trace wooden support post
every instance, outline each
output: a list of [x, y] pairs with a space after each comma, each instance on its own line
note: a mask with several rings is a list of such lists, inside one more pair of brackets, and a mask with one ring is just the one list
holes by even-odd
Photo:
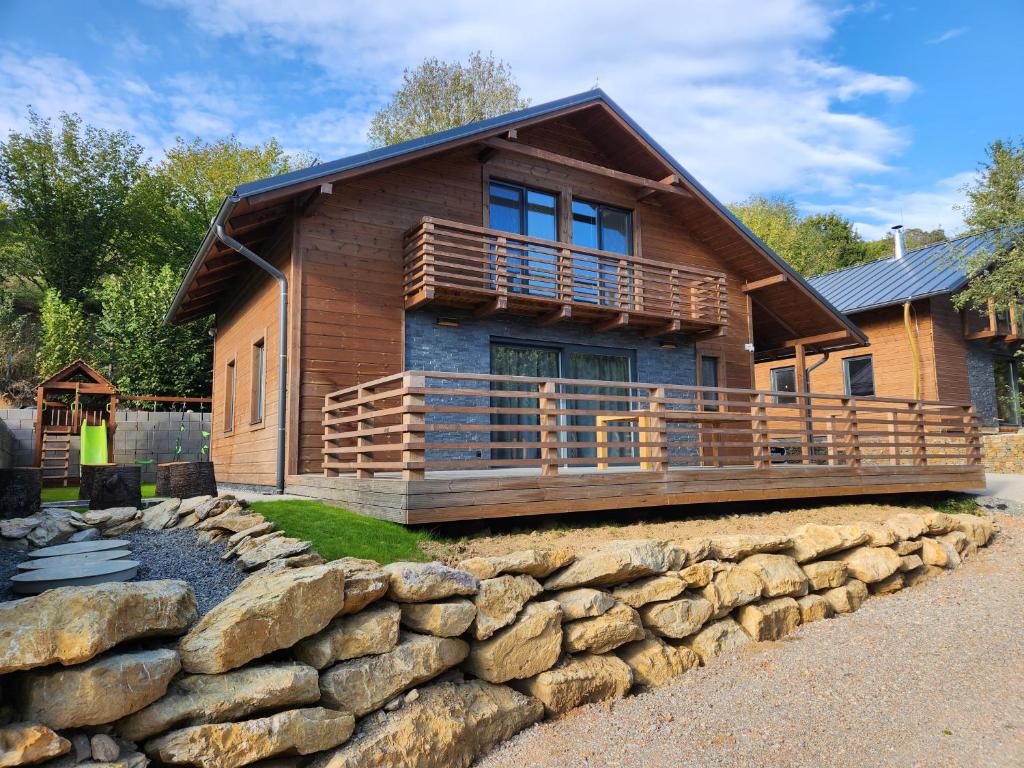
[[36, 408], [35, 423], [34, 446], [34, 465], [38, 467], [42, 467], [43, 432], [45, 428], [45, 416], [46, 404], [44, 395], [44, 391], [41, 387], [36, 389]]
[[[373, 446], [374, 440], [373, 436], [356, 436], [356, 447], [359, 449], [356, 454], [356, 478], [367, 479], [373, 477], [373, 468], [360, 468], [359, 465], [373, 461]], [[357, 405], [357, 413], [359, 417], [355, 423], [357, 432], [372, 428], [374, 420], [372, 415], [375, 409], [372, 404], [361, 402]], [[370, 390], [365, 387], [360, 387], [357, 392], [357, 397], [361, 401], [370, 396]]]
[[899, 429], [900, 425], [897, 411], [893, 410], [888, 415], [889, 425], [889, 429], [891, 436], [891, 448], [893, 464], [897, 466], [901, 464], [901, 445]]
[[647, 417], [647, 432], [642, 434], [642, 442], [657, 442], [658, 445], [648, 448], [647, 455], [649, 459], [646, 467], [642, 467], [653, 471], [666, 472], [669, 467], [669, 460], [667, 426], [667, 420], [661, 413], [666, 407], [664, 401], [667, 395], [665, 387], [656, 387], [651, 390], [648, 407], [653, 413]]
[[860, 467], [862, 464], [862, 455], [860, 443], [859, 427], [857, 409], [857, 402], [855, 398], [843, 398], [841, 401], [845, 409], [847, 416], [847, 445], [848, 449], [846, 459], [846, 465], [853, 467]]
[[558, 409], [557, 389], [555, 382], [545, 382], [539, 386], [539, 394], [538, 401], [540, 430], [541, 454], [542, 465], [541, 470], [543, 476], [553, 476], [558, 474], [559, 468], [558, 427], [558, 415], [552, 412]]
[[764, 393], [753, 396], [753, 412], [754, 418], [752, 424], [754, 432], [754, 466], [758, 469], [768, 469], [771, 465], [771, 451], [769, 439], [766, 401]]
[[562, 303], [566, 305], [570, 304], [573, 300], [574, 288], [573, 265], [573, 261], [571, 253], [568, 248], [562, 248], [559, 252], [557, 267], [558, 286], [559, 286], [558, 294]]
[[[425, 414], [418, 410], [426, 404], [426, 395], [418, 393], [407, 393], [402, 396], [402, 461], [403, 465], [402, 476], [403, 480], [420, 480], [425, 478], [425, 450], [421, 448], [413, 449], [408, 447], [411, 442], [425, 441], [426, 435], [422, 429], [412, 430], [414, 426], [421, 427], [425, 422]], [[403, 375], [403, 389], [417, 388], [422, 390], [426, 385], [425, 376], [408, 374]]]
[[[800, 394], [796, 399], [796, 404], [799, 410], [799, 416], [803, 417], [803, 431], [801, 437], [802, 447], [800, 452], [804, 455], [800, 463], [809, 464], [812, 452], [813, 428], [810, 397]], [[795, 383], [797, 393], [805, 393], [809, 392], [806, 369], [805, 348], [802, 343], [795, 346]]]
[[913, 405], [914, 415], [914, 433], [913, 464], [916, 466], [925, 466], [927, 463], [927, 442], [925, 418], [925, 412], [922, 405], [919, 401], [915, 401]]
[[837, 420], [835, 414], [828, 415], [828, 433], [826, 438], [827, 450], [827, 463], [833, 467], [838, 464], [837, 442], [836, 438], [837, 426]]
[[977, 465], [982, 463], [983, 457], [983, 449], [978, 422], [977, 409], [972, 405], [964, 407], [965, 432], [967, 445], [966, 457], [968, 465]]
[[495, 264], [496, 268], [495, 285], [495, 289], [499, 297], [507, 297], [508, 291], [508, 263], [507, 250], [506, 245], [507, 241], [505, 237], [498, 237], [495, 252]]

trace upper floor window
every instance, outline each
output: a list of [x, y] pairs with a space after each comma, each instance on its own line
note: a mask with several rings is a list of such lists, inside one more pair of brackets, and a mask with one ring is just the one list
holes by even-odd
[[558, 214], [557, 195], [528, 187], [504, 182], [491, 181], [490, 185], [489, 198], [490, 228], [501, 231], [554, 241], [558, 240]]
[[875, 396], [875, 386], [873, 372], [873, 363], [871, 355], [845, 358], [843, 362], [844, 368], [845, 391], [847, 395], [871, 397]]
[[633, 223], [631, 211], [611, 206], [586, 201], [574, 198], [572, 202], [573, 227], [572, 238], [573, 244], [589, 248], [627, 255], [633, 255]]
[[[785, 367], [775, 368], [771, 370], [771, 389], [777, 392], [796, 392], [796, 379], [794, 366], [787, 366]], [[793, 404], [797, 401], [795, 397], [780, 395], [776, 395], [776, 403], [781, 404]]]

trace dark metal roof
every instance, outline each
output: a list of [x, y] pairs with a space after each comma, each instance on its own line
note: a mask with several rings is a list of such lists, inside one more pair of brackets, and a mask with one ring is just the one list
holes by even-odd
[[851, 267], [812, 278], [809, 283], [844, 313], [854, 313], [936, 295], [952, 293], [964, 287], [969, 279], [968, 271], [976, 257], [988, 253], [994, 254], [999, 248], [1003, 236], [998, 229], [962, 237], [930, 245], [907, 252], [901, 260], [891, 257]]

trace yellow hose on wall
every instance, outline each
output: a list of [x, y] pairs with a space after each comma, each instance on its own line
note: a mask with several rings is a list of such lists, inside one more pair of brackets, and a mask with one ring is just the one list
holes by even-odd
[[914, 400], [920, 400], [923, 398], [922, 389], [920, 356], [916, 335], [911, 315], [912, 308], [910, 301], [903, 304], [904, 312], [904, 319], [905, 327], [911, 350], [913, 368], [914, 384]]

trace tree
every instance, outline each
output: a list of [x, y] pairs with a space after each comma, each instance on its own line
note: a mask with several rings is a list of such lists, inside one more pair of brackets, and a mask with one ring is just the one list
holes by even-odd
[[18, 406], [25, 406], [31, 403], [34, 396], [36, 350], [38, 345], [37, 328], [31, 317], [17, 308], [14, 297], [11, 293], [0, 290], [0, 394]]
[[50, 121], [29, 110], [29, 131], [10, 134], [6, 142], [0, 142], [0, 196], [6, 202], [0, 234], [0, 267], [5, 275], [30, 281], [41, 290], [52, 288], [63, 298], [80, 300], [86, 299], [105, 274], [118, 271], [131, 255], [135, 222], [133, 188], [147, 172], [140, 148], [125, 131], [113, 132], [83, 125], [79, 116], [61, 113], [56, 129]]
[[102, 312], [98, 325], [100, 348], [109, 368], [113, 383], [123, 392], [131, 395], [154, 394], [174, 394], [184, 396], [202, 396], [208, 394], [212, 355], [208, 330], [211, 323], [198, 321], [181, 326], [166, 326], [163, 319], [184, 273], [166, 264], [154, 270], [141, 265], [104, 281], [101, 293]]
[[[945, 241], [948, 237], [942, 228], [938, 228], [931, 230], [923, 230], [919, 228], [906, 228], [904, 232], [904, 242], [907, 251], [916, 250], [932, 244]], [[866, 253], [871, 260], [894, 256], [895, 251], [894, 238], [891, 231], [883, 237], [877, 240], [865, 242]]]
[[405, 69], [402, 84], [388, 104], [374, 115], [366, 137], [373, 147], [385, 146], [441, 131], [527, 107], [530, 102], [522, 96], [508, 64], [489, 54], [485, 57], [479, 52], [472, 53], [467, 64], [445, 62], [435, 58], [428, 58], [414, 70]]
[[953, 299], [959, 307], [971, 306], [985, 313], [991, 297], [999, 308], [1024, 305], [1024, 139], [1018, 142], [1011, 140], [997, 140], [986, 148], [986, 158], [980, 164], [976, 180], [963, 189], [968, 199], [963, 208], [965, 222], [972, 233], [995, 230], [996, 242], [992, 250], [972, 258], [969, 264], [973, 277], [968, 287]]
[[98, 363], [90, 319], [79, 302], [74, 299], [63, 299], [57, 290], [51, 288], [45, 292], [40, 309], [40, 336], [36, 362], [39, 377], [45, 379], [79, 357], [93, 364]]

